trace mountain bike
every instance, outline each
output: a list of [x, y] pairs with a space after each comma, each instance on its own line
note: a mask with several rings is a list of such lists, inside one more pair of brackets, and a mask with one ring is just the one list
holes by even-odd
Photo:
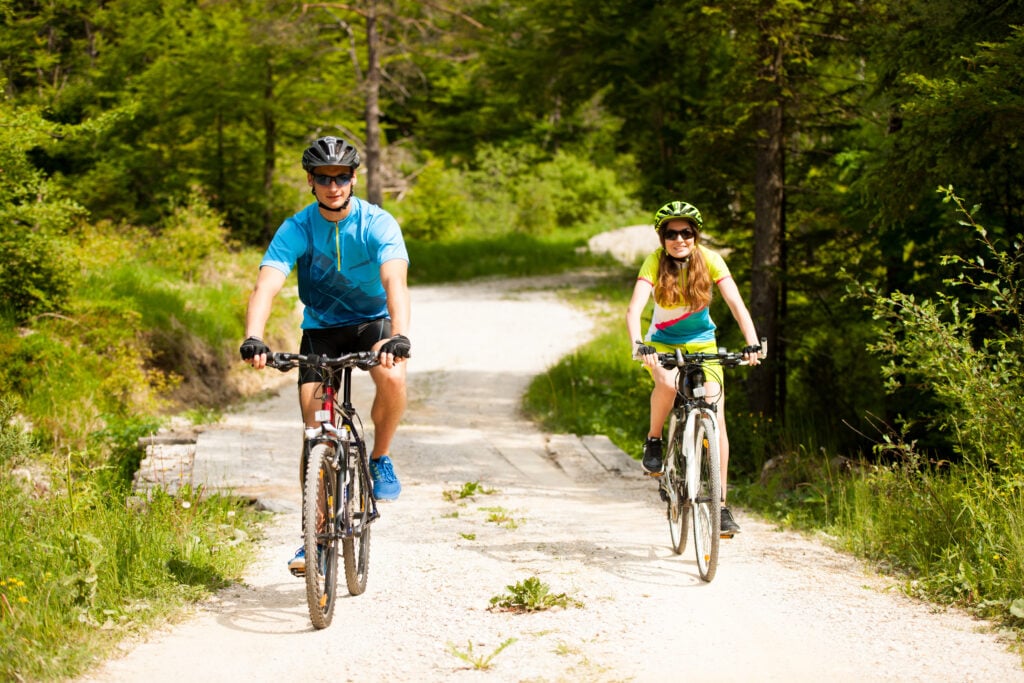
[[338, 548], [340, 542], [347, 588], [351, 595], [360, 595], [365, 591], [369, 564], [371, 525], [379, 516], [374, 496], [365, 443], [362, 436], [362, 423], [351, 401], [353, 368], [368, 370], [379, 363], [377, 353], [370, 351], [359, 351], [333, 357], [287, 353], [272, 353], [266, 364], [283, 372], [299, 367], [315, 367], [323, 378], [320, 389], [321, 409], [315, 413], [319, 427], [305, 429], [301, 468], [303, 484], [302, 525], [306, 561], [305, 580], [309, 614], [314, 627], [321, 629], [328, 627], [332, 620], [337, 596]]
[[[677, 348], [674, 352], [657, 354], [659, 364], [668, 369], [678, 368], [676, 398], [668, 420], [664, 474], [660, 484], [662, 497], [667, 503], [667, 514], [673, 551], [678, 555], [685, 551], [689, 533], [687, 528], [691, 513], [695, 554], [701, 579], [709, 583], [716, 573], [721, 533], [721, 518], [720, 507], [722, 499], [717, 407], [720, 396], [707, 396], [705, 386], [705, 364], [715, 364], [724, 368], [748, 364], [742, 353], [730, 352], [721, 349], [716, 353], [698, 353], [688, 354]], [[759, 358], [766, 357], [767, 340], [762, 337]]]

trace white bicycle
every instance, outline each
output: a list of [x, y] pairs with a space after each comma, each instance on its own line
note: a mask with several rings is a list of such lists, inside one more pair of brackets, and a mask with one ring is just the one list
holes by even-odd
[[[691, 513], [694, 544], [699, 574], [702, 580], [709, 582], [714, 578], [718, 564], [719, 542], [722, 536], [720, 507], [722, 498], [717, 409], [718, 396], [706, 396], [704, 367], [707, 363], [729, 368], [747, 364], [742, 353], [728, 352], [686, 354], [678, 349], [673, 353], [658, 353], [659, 364], [668, 369], [678, 368], [676, 400], [668, 421], [664, 474], [660, 484], [663, 499], [667, 502], [667, 512], [673, 551], [678, 554], [684, 553], [689, 535], [688, 525]], [[762, 337], [759, 358], [766, 357], [767, 340]]]

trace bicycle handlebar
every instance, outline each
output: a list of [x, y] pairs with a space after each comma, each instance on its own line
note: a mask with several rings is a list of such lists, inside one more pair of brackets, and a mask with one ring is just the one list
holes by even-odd
[[371, 351], [357, 351], [343, 354], [337, 357], [331, 357], [315, 354], [300, 354], [280, 352], [273, 353], [268, 356], [267, 366], [275, 368], [283, 372], [302, 366], [313, 367], [321, 369], [332, 369], [350, 367], [355, 367], [362, 370], [368, 370], [380, 363], [378, 353]]
[[[700, 352], [696, 353], [683, 353], [681, 349], [677, 349], [673, 352], [657, 353], [659, 363], [667, 369], [677, 368], [692, 364], [703, 364], [709, 362], [716, 362], [725, 367], [734, 367], [750, 364], [745, 359], [745, 354], [741, 352], [729, 352], [722, 350], [715, 353]], [[767, 339], [762, 337], [760, 341], [760, 349], [758, 353], [758, 358], [763, 359], [767, 357]]]

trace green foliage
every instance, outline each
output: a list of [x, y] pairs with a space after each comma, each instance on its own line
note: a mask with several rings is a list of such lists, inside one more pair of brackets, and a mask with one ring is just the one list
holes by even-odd
[[549, 585], [542, 582], [536, 575], [514, 584], [506, 586], [507, 592], [503, 594], [494, 596], [490, 600], [491, 609], [499, 608], [503, 610], [517, 612], [531, 612], [542, 611], [557, 607], [565, 609], [571, 608], [583, 608], [582, 602], [563, 593], [552, 593]]
[[448, 501], [453, 502], [467, 498], [473, 498], [477, 495], [491, 495], [497, 493], [495, 489], [487, 487], [476, 481], [466, 482], [459, 490], [447, 490], [443, 492], [443, 497]]
[[469, 218], [468, 197], [463, 187], [464, 181], [462, 174], [447, 168], [437, 159], [428, 159], [416, 177], [414, 185], [405, 199], [395, 206], [405, 238], [413, 240], [436, 241], [459, 231], [469, 232], [472, 226]]
[[617, 227], [622, 217], [636, 213], [633, 181], [584, 157], [562, 151], [549, 155], [536, 145], [485, 146], [479, 149], [471, 165], [462, 171], [445, 167], [430, 157], [418, 173], [411, 191], [393, 210], [411, 241], [430, 241], [448, 238], [471, 241], [478, 238], [486, 242], [496, 237], [507, 243], [509, 232], [539, 238], [562, 232], [577, 233], [581, 226]]
[[504, 641], [488, 655], [482, 655], [474, 653], [474, 647], [471, 640], [467, 641], [467, 647], [465, 651], [461, 650], [457, 646], [450, 642], [448, 643], [449, 651], [452, 655], [467, 663], [475, 670], [490, 670], [496, 657], [508, 647], [516, 642], [517, 638], [509, 638]]
[[933, 298], [925, 301], [900, 292], [873, 298], [874, 317], [890, 323], [882, 327], [881, 338], [869, 348], [887, 360], [883, 369], [890, 391], [912, 383], [935, 398], [937, 407], [935, 415], [917, 417], [949, 435], [955, 450], [969, 468], [982, 472], [994, 466], [1004, 477], [1024, 476], [1024, 450], [1019, 437], [1019, 426], [1024, 423], [1024, 336], [1024, 291], [1021, 284], [1024, 271], [1024, 253], [1017, 242], [1013, 252], [1000, 251], [982, 226], [976, 224], [950, 188], [941, 188], [948, 200], [954, 201], [986, 249], [986, 257], [972, 261], [956, 256], [945, 260], [961, 269], [955, 278], [947, 281], [948, 290], [936, 292]]
[[488, 513], [487, 522], [493, 523], [502, 527], [513, 530], [519, 528], [519, 523], [512, 516], [508, 510], [500, 506], [492, 506], [490, 507], [481, 507], [480, 510]]
[[243, 529], [252, 527], [251, 514], [240, 501], [216, 496], [202, 496], [200, 491], [183, 491], [175, 497], [156, 491], [151, 500], [133, 506], [84, 480], [72, 480], [61, 494], [37, 498], [5, 473], [0, 473], [0, 494], [5, 502], [0, 511], [0, 534], [6, 549], [0, 560], [0, 676], [6, 680], [54, 680], [76, 675], [94, 662], [94, 653], [111, 647], [116, 638], [135, 631], [142, 625], [163, 622], [178, 602], [201, 599], [239, 577], [254, 548]]
[[212, 208], [197, 188], [193, 188], [184, 203], [177, 207], [165, 220], [159, 234], [148, 242], [150, 257], [154, 263], [159, 264], [167, 274], [191, 283], [203, 276], [202, 280], [217, 282], [217, 260], [231, 243], [223, 217]]
[[999, 247], [948, 186], [939, 190], [963, 217], [959, 223], [972, 231], [987, 256], [971, 260], [954, 255], [943, 260], [960, 271], [928, 300], [899, 293], [871, 296], [873, 314], [886, 322], [872, 350], [885, 358], [883, 370], [890, 390], [908, 386], [935, 398], [931, 415], [913, 416], [947, 435], [958, 458], [953, 462], [929, 458], [926, 449], [907, 437], [909, 418], [900, 430], [884, 433], [877, 447], [879, 465], [850, 478], [839, 488], [834, 529], [847, 547], [909, 573], [909, 589], [934, 598], [966, 605], [982, 614], [1013, 620], [1012, 607], [1019, 598], [1024, 572], [1024, 497], [1022, 493], [1024, 470], [1019, 432], [1024, 416], [1021, 274], [1023, 257], [1018, 236], [1010, 251]]
[[63, 135], [62, 127], [45, 122], [35, 109], [14, 107], [6, 96], [0, 99], [0, 128], [4, 133], [0, 138], [0, 275], [0, 310], [21, 323], [33, 316], [62, 310], [76, 284], [75, 274], [76, 266], [67, 235], [83, 214], [81, 207], [66, 197], [60, 185], [49, 181], [30, 161], [29, 153], [52, 136]]
[[30, 462], [35, 446], [31, 435], [18, 418], [18, 411], [20, 404], [20, 399], [15, 394], [2, 394], [0, 398], [0, 476], [4, 476], [14, 469]]

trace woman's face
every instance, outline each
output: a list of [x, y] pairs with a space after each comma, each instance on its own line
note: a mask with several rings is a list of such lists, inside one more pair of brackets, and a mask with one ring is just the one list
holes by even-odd
[[687, 219], [673, 219], [662, 226], [660, 233], [661, 240], [667, 253], [675, 259], [682, 259], [688, 257], [696, 247], [696, 239], [697, 233], [695, 228]]

